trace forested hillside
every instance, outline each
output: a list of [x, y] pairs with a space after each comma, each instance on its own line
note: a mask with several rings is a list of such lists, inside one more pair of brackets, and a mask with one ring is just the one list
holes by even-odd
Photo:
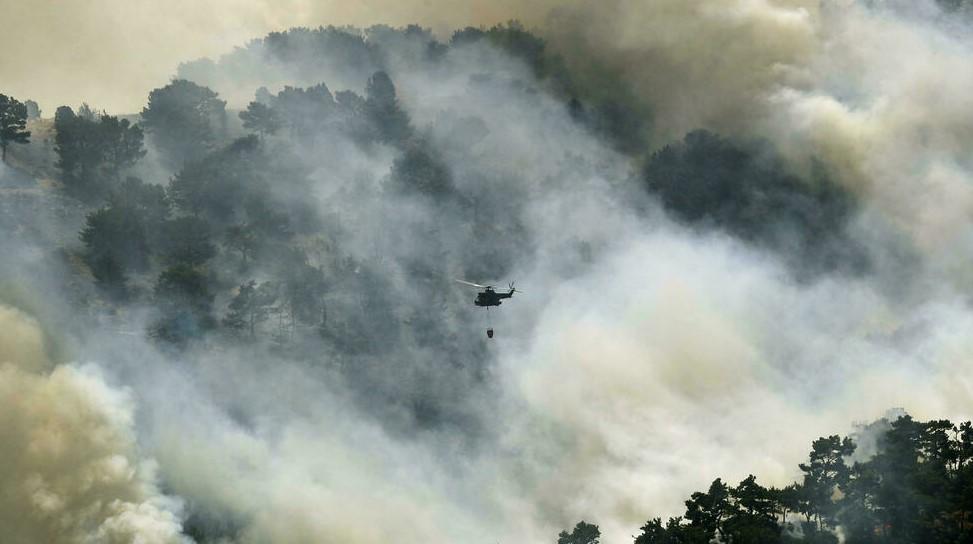
[[[638, 138], [637, 117], [615, 102], [591, 102], [573, 91], [570, 77], [540, 39], [516, 23], [483, 30], [467, 27], [442, 44], [420, 27], [296, 29], [270, 35], [218, 60], [183, 64], [179, 78], [151, 92], [140, 116], [125, 118], [83, 107], [60, 106], [53, 116], [57, 175], [64, 192], [89, 206], [76, 252], [97, 289], [97, 299], [113, 312], [146, 311], [148, 334], [162, 345], [182, 349], [194, 342], [236, 340], [275, 347], [296, 357], [325, 350], [364, 389], [382, 388], [382, 401], [404, 406], [419, 423], [454, 423], [465, 416], [446, 383], [481, 381], [486, 363], [483, 343], [470, 341], [470, 322], [477, 318], [448, 284], [454, 278], [508, 278], [536, 245], [530, 219], [533, 191], [584, 189], [595, 166], [582, 157], [525, 157], [550, 163], [540, 178], [534, 164], [498, 166], [483, 152], [514, 108], [563, 111], [555, 129], [620, 143], [612, 169], [622, 172], [643, 161], [627, 178], [632, 191], [658, 197], [677, 219], [704, 227], [716, 227], [784, 253], [801, 270], [851, 266], [845, 255], [856, 251], [841, 230], [855, 203], [819, 170], [807, 180], [789, 171], [767, 143], [737, 142], [700, 130], [654, 152]], [[453, 93], [410, 115], [394, 79], [428, 77]], [[605, 243], [568, 236], [562, 260], [581, 267]], [[385, 382], [384, 368], [392, 358], [420, 373], [423, 390]], [[219, 93], [199, 82], [255, 88], [244, 110], [229, 109]], [[462, 109], [465, 100], [486, 102], [487, 119]], [[265, 84], [279, 80], [306, 82], [306, 86], [284, 85], [272, 93]], [[335, 81], [362, 86], [362, 91], [328, 87]]]
[[[888, 63], [843, 79], [819, 58], [767, 62], [787, 77], [739, 108], [747, 123], [718, 116], [673, 136], [673, 110], [703, 112], [715, 102], [699, 87], [676, 101], [663, 72], [705, 76], [680, 50], [651, 42], [646, 60], [659, 74], [634, 79], [589, 35], [590, 59], [565, 44], [563, 31], [535, 29], [516, 22], [438, 32], [414, 26], [322, 27], [274, 31], [213, 59], [187, 60], [139, 111], [110, 111], [91, 97], [41, 111], [31, 97], [0, 94], [0, 403], [25, 420], [79, 429], [83, 446], [63, 446], [33, 422], [11, 431], [9, 495], [0, 494], [0, 526], [17, 523], [16, 542], [146, 542], [900, 543], [973, 541], [973, 426], [969, 423], [968, 168], [962, 125], [940, 135], [912, 80], [875, 99], [893, 78]], [[900, 33], [936, 34], [945, 44], [970, 9], [959, 1], [924, 10], [863, 2], [842, 15], [804, 7], [758, 19], [748, 37], [768, 23], [794, 29], [810, 20], [832, 33], [824, 50], [839, 50], [857, 24], [876, 45], [847, 62], [850, 65], [894, 42]], [[458, 279], [503, 287], [516, 281], [517, 297], [484, 310]], [[701, 20], [738, 30], [748, 11]], [[872, 420], [896, 404], [907, 409], [848, 431], [852, 419]], [[720, 83], [738, 75], [732, 68], [710, 65]], [[634, 55], [644, 37], [633, 37], [617, 56]]]

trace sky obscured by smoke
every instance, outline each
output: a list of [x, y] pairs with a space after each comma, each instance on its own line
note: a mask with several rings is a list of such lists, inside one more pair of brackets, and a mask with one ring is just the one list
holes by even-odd
[[[239, 542], [553, 542], [556, 532], [582, 518], [601, 524], [608, 542], [623, 542], [650, 516], [677, 514], [682, 498], [718, 475], [733, 483], [754, 472], [765, 484], [789, 483], [811, 440], [901, 405], [918, 418], [970, 418], [973, 313], [968, 304], [973, 185], [971, 100], [973, 41], [963, 24], [945, 25], [931, 4], [890, 3], [869, 9], [853, 1], [687, 0], [583, 2], [168, 2], [32, 2], [2, 1], [12, 32], [0, 34], [1, 59], [0, 76], [6, 92], [39, 100], [45, 109], [85, 101], [120, 112], [140, 110], [149, 89], [164, 84], [180, 62], [220, 54], [267, 31], [295, 25], [418, 23], [441, 30], [518, 18], [538, 27], [592, 95], [621, 92], [651, 117], [653, 144], [661, 145], [702, 126], [736, 137], [772, 140], [799, 171], [818, 159], [862, 204], [850, 228], [877, 265], [867, 276], [833, 274], [798, 282], [779, 256], [718, 232], [703, 232], [674, 223], [654, 202], [635, 207], [624, 184], [638, 167], [575, 124], [557, 99], [501, 82], [491, 86], [470, 84], [482, 69], [530, 80], [527, 68], [495, 50], [463, 49], [433, 73], [393, 57], [389, 67], [407, 112], [441, 150], [457, 188], [507, 196], [525, 226], [524, 245], [510, 272], [527, 289], [494, 317], [502, 338], [491, 347], [493, 388], [481, 392], [459, 378], [435, 383], [481, 423], [473, 445], [450, 432], [403, 432], [353, 403], [341, 377], [291, 361], [269, 360], [233, 348], [187, 361], [161, 354], [141, 341], [81, 334], [71, 354], [97, 365], [52, 365], [37, 324], [21, 312], [0, 308], [0, 441], [15, 460], [0, 515], [16, 519], [25, 541], [85, 542], [88, 537], [138, 531], [152, 543], [180, 542], [181, 502], [229, 525]], [[454, 250], [471, 244], [460, 217], [440, 217], [423, 202], [378, 193], [396, 153], [388, 148], [367, 155], [338, 140], [305, 159], [313, 184], [305, 198], [349, 227], [342, 240], [357, 253], [432, 254], [425, 238], [382, 240], [390, 232], [411, 232], [435, 216]], [[483, 134], [457, 142], [456, 128], [479, 118]], [[221, 96], [251, 96], [253, 90], [222, 80]], [[412, 371], [389, 365], [389, 380], [409, 384]], [[404, 292], [409, 275], [392, 269], [386, 279]], [[596, 250], [583, 260], [571, 249], [581, 242]], [[246, 82], [259, 80], [266, 66], [253, 66]]]
[[371, 0], [362, 2], [335, 0], [220, 0], [202, 3], [191, 0], [160, 2], [153, 0], [98, 0], [81, 2], [0, 0], [0, 12], [4, 13], [4, 32], [0, 34], [0, 77], [8, 94], [33, 97], [49, 115], [60, 105], [76, 106], [80, 99], [117, 113], [138, 112], [150, 90], [166, 84], [179, 64], [202, 57], [217, 57], [265, 33], [295, 26], [344, 25], [368, 26], [381, 23], [393, 25], [420, 24], [448, 33], [460, 26], [501, 23], [511, 18], [531, 19], [545, 11], [543, 3], [481, 0], [452, 2]]

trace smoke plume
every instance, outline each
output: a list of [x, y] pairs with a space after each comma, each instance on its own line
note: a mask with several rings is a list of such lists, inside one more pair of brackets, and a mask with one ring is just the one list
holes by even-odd
[[[328, 85], [330, 92], [363, 90], [374, 71], [387, 70], [421, 144], [432, 149], [447, 186], [437, 198], [401, 191], [395, 174], [408, 150], [388, 143], [365, 148], [333, 126], [316, 126], [303, 147], [269, 136], [264, 148], [304, 174], [297, 183], [281, 175], [262, 197], [328, 227], [328, 235], [299, 239], [311, 265], [346, 280], [328, 285], [327, 319], [367, 322], [366, 346], [350, 357], [338, 344], [348, 336], [242, 347], [221, 337], [184, 352], [162, 350], [143, 335], [152, 311], [138, 304], [97, 320], [60, 299], [94, 299], [93, 291], [29, 273], [40, 268], [36, 247], [77, 244], [29, 234], [8, 252], [13, 276], [46, 305], [83, 324], [63, 333], [83, 364], [53, 365], [38, 325], [19, 311], [0, 308], [0, 476], [0, 524], [14, 542], [184, 542], [190, 537], [225, 542], [548, 542], [581, 518], [601, 525], [605, 542], [624, 542], [650, 517], [680, 514], [680, 500], [718, 475], [733, 483], [753, 473], [767, 486], [791, 483], [810, 441], [901, 407], [917, 418], [973, 417], [973, 313], [969, 305], [973, 165], [970, 161], [973, 47], [967, 22], [947, 17], [932, 3], [781, 0], [613, 0], [606, 2], [209, 3], [201, 12], [183, 5], [136, 14], [138, 3], [75, 7], [81, 36], [110, 23], [91, 50], [121, 51], [120, 43], [137, 43], [155, 53], [124, 63], [112, 92], [96, 81], [67, 87], [54, 61], [34, 73], [21, 58], [0, 66], [0, 74], [47, 102], [90, 100], [133, 112], [174, 72], [210, 86], [234, 108], [245, 107], [258, 87]], [[820, 270], [798, 243], [769, 248], [711, 223], [681, 221], [643, 189], [642, 170], [655, 153], [699, 128], [780, 156], [787, 174], [807, 183], [820, 171], [855, 202], [840, 232], [864, 249], [871, 267], [799, 274], [794, 266]], [[414, 23], [433, 28], [432, 35], [364, 31], [377, 54], [355, 64], [295, 47], [289, 59], [274, 57], [256, 35], [288, 25]], [[432, 62], [430, 41], [466, 24], [491, 24], [516, 17], [547, 40], [546, 59], [558, 58], [573, 79], [559, 86], [538, 76], [525, 61], [486, 41], [456, 45]], [[586, 106], [615, 101], [640, 118], [644, 149], [625, 155], [572, 114], [571, 97]], [[459, 276], [476, 281], [516, 280], [526, 291], [487, 315], [470, 305], [473, 294], [450, 284]], [[247, 277], [223, 260], [212, 267], [228, 283], [271, 279], [280, 263], [255, 265]], [[79, 222], [19, 212], [18, 219], [75, 235]], [[12, 8], [21, 22], [53, 12], [52, 2]], [[161, 185], [177, 174], [152, 163], [143, 174]], [[110, 60], [94, 60], [80, 72], [103, 74]], [[813, 200], [800, 200], [809, 215], [823, 215]], [[148, 20], [159, 22], [159, 34], [143, 37]], [[486, 325], [498, 330], [491, 344], [480, 339]]]
[[53, 366], [46, 356], [41, 333], [36, 322], [20, 312], [7, 307], [0, 307], [0, 405], [0, 459], [2, 463], [1, 475], [5, 483], [0, 498], [0, 520], [6, 542], [48, 542], [62, 544], [143, 542], [147, 544], [182, 544], [178, 503], [160, 494], [154, 484], [155, 465], [139, 457], [133, 430], [133, 408], [128, 394], [108, 387], [94, 367]]

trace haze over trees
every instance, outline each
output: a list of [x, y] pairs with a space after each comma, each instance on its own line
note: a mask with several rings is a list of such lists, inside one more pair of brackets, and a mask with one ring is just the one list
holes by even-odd
[[[324, 344], [345, 364], [350, 380], [363, 386], [380, 383], [391, 402], [414, 406], [413, 416], [430, 423], [444, 418], [446, 399], [431, 402], [382, 379], [383, 359], [409, 345], [432, 351], [443, 361], [464, 361], [448, 379], [479, 381], [486, 354], [469, 348], [438, 315], [455, 311], [471, 319], [470, 309], [454, 310], [438, 283], [451, 276], [504, 277], [531, 246], [522, 201], [531, 180], [517, 180], [518, 173], [458, 175], [455, 166], [471, 159], [470, 150], [490, 134], [490, 119], [444, 113], [419, 125], [413, 119], [396, 83], [396, 65], [429, 74], [441, 73], [455, 57], [484, 67], [466, 79], [463, 92], [487, 101], [499, 91], [535, 101], [540, 86], [554, 97], [577, 129], [597, 136], [636, 160], [645, 157], [640, 190], [657, 198], [673, 217], [704, 228], [718, 228], [784, 255], [808, 275], [848, 264], [858, 249], [843, 234], [855, 202], [822, 172], [807, 180], [789, 170], [770, 145], [734, 141], [706, 131], [695, 131], [651, 154], [624, 103], [581, 94], [558, 58], [547, 51], [545, 42], [515, 22], [486, 29], [462, 28], [443, 44], [422, 28], [298, 29], [268, 35], [220, 59], [183, 65], [179, 77], [149, 93], [138, 123], [89, 108], [58, 107], [54, 120], [57, 163], [66, 191], [91, 206], [80, 234], [82, 257], [100, 293], [114, 304], [152, 307], [151, 337], [181, 349], [213, 338], [234, 337], [281, 346]], [[232, 116], [222, 98], [206, 82], [253, 84], [246, 107]], [[386, 170], [372, 183], [369, 172], [343, 164], [345, 156], [389, 156]], [[333, 176], [338, 197], [355, 205], [330, 209], [316, 182]], [[265, 71], [308, 83], [269, 87], [253, 78]], [[357, 92], [313, 77], [325, 73], [356, 82]], [[165, 173], [154, 172], [144, 161], [147, 146], [156, 150]], [[576, 245], [579, 264], [591, 257], [592, 245]], [[423, 376], [432, 382], [446, 379], [429, 370]], [[410, 211], [415, 206], [428, 207], [427, 217]]]
[[243, 123], [244, 128], [250, 129], [264, 137], [275, 134], [283, 125], [282, 121], [278, 116], [276, 111], [264, 103], [255, 101], [249, 104], [247, 109], [238, 114]]
[[111, 195], [102, 207], [88, 214], [80, 238], [84, 245], [83, 259], [87, 263], [98, 286], [117, 299], [124, 299], [128, 293], [127, 283], [128, 275], [133, 272], [145, 272], [148, 268], [153, 247], [160, 244], [160, 231], [169, 214], [169, 203], [161, 187], [145, 184], [136, 178], [127, 178]]
[[[54, 150], [62, 190], [85, 205], [83, 219], [73, 224], [65, 261], [86, 290], [70, 302], [105, 321], [141, 327], [153, 346], [190, 368], [198, 356], [249, 351], [259, 362], [323, 375], [382, 428], [411, 440], [441, 436], [453, 452], [494, 438], [498, 382], [495, 351], [479, 334], [489, 318], [444, 286], [456, 277], [494, 282], [557, 261], [558, 282], [580, 276], [619, 242], [613, 234], [583, 238], [543, 224], [593, 221], [588, 206], [610, 202], [602, 211], [624, 206], [654, 229], [664, 221], [692, 234], [715, 232], [780, 267], [790, 286], [832, 275], [855, 278], [870, 273], [870, 256], [849, 233], [860, 202], [823, 162], [799, 171], [781, 157], [772, 142], [746, 140], [699, 128], [669, 142], [648, 142], [650, 116], [632, 109], [623, 89], [594, 93], [587, 91], [542, 40], [516, 22], [487, 28], [463, 28], [443, 42], [421, 27], [291, 29], [253, 41], [218, 60], [183, 64], [177, 79], [150, 92], [138, 118], [61, 105], [54, 114]], [[807, 461], [795, 469], [801, 479], [783, 488], [765, 487], [754, 474], [736, 483], [719, 478], [686, 499], [683, 516], [648, 519], [633, 538], [636, 544], [835, 542], [859, 543], [966, 542], [973, 539], [973, 433], [969, 423], [919, 422], [907, 417], [875, 423], [850, 437], [830, 436], [813, 441]], [[240, 512], [201, 507], [188, 500], [186, 533], [201, 542], [223, 542], [240, 535]], [[601, 529], [587, 518], [557, 535], [557, 544], [600, 544]], [[243, 434], [266, 424], [235, 405], [226, 417]], [[510, 161], [496, 150], [508, 145], [541, 150]], [[591, 231], [610, 230], [613, 218], [601, 215]], [[12, 135], [30, 109], [17, 105]], [[559, 168], [536, 171], [531, 163], [550, 159]], [[477, 110], [456, 106], [466, 100], [485, 105]], [[553, 303], [572, 303], [570, 297], [552, 297]], [[571, 145], [551, 146], [560, 137]]]
[[24, 100], [24, 104], [27, 110], [27, 120], [33, 120], [40, 119], [41, 115], [41, 111], [38, 103], [33, 100]]
[[658, 197], [665, 207], [681, 220], [693, 224], [724, 229], [746, 240], [777, 248], [796, 247], [799, 255], [813, 255], [813, 261], [826, 268], [860, 269], [868, 265], [862, 250], [844, 232], [854, 206], [851, 196], [829, 179], [819, 164], [810, 179], [803, 179], [788, 171], [775, 156], [769, 145], [739, 144], [708, 131], [699, 130], [688, 133], [682, 141], [667, 145], [652, 154], [644, 166], [643, 175], [647, 189]]

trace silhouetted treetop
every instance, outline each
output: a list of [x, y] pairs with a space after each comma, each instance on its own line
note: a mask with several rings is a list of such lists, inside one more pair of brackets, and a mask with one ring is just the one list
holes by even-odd
[[164, 87], [155, 89], [149, 95], [148, 103], [140, 114], [146, 131], [152, 136], [153, 140], [163, 153], [170, 166], [176, 167], [188, 160], [195, 160], [215, 147], [223, 137], [225, 129], [225, 101], [219, 99], [217, 93], [208, 88], [184, 79], [176, 79]]
[[5, 162], [7, 150], [10, 144], [24, 144], [29, 143], [30, 131], [26, 130], [26, 124], [28, 117], [28, 109], [25, 104], [12, 97], [0, 93], [0, 154], [0, 161]]

